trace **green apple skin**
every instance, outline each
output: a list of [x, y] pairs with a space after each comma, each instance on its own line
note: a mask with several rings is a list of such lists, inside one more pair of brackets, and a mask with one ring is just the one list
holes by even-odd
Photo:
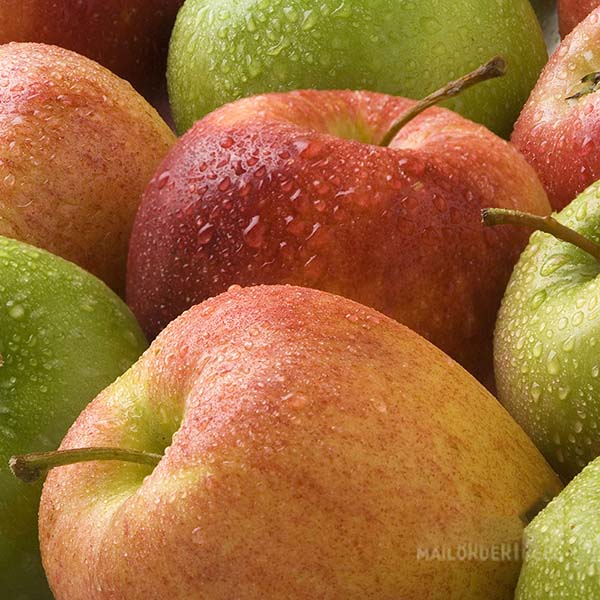
[[326, 0], [187, 0], [178, 14], [170, 45], [167, 76], [172, 110], [178, 131], [183, 133], [198, 119], [225, 103], [259, 93], [297, 89], [358, 89], [419, 98], [475, 68], [496, 54], [501, 54], [508, 60], [509, 72], [504, 78], [478, 86], [444, 105], [504, 136], [508, 135], [547, 58], [544, 39], [533, 9], [527, 0]]
[[600, 518], [600, 458], [587, 466], [526, 528], [524, 536], [526, 551], [515, 600], [588, 600], [600, 598]]
[[[600, 264], [591, 256], [573, 245], [558, 240], [549, 234], [535, 232], [516, 266], [503, 299], [496, 326], [494, 345], [494, 364], [499, 399], [530, 436], [559, 474], [567, 481], [600, 454], [600, 313]], [[596, 242], [600, 242], [600, 183], [595, 183], [556, 216], [559, 221]]]
[[14, 454], [55, 449], [69, 427], [89, 401], [130, 366], [145, 348], [146, 343], [136, 322], [124, 303], [102, 282], [73, 264], [29, 245], [0, 236], [0, 596], [11, 600], [52, 598], [41, 565], [37, 537], [37, 511], [41, 489], [40, 485], [30, 486], [18, 481], [8, 470], [8, 458]]

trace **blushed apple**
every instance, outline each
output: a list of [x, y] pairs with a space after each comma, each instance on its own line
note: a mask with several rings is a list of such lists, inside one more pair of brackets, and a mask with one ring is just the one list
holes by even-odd
[[594, 9], [600, 5], [600, 0], [558, 0], [559, 27], [561, 36], [565, 37]]
[[513, 266], [526, 243], [527, 234], [517, 229], [485, 231], [480, 222], [480, 208], [489, 205], [518, 208], [546, 215], [551, 209], [534, 171], [513, 147], [484, 128], [447, 110], [432, 108], [403, 127], [387, 147], [380, 145], [395, 121], [415, 105], [414, 101], [367, 92], [337, 91], [302, 91], [253, 97], [223, 107], [196, 124], [167, 155], [144, 193], [132, 235], [128, 264], [127, 299], [150, 338], [188, 307], [227, 289], [230, 284], [290, 283], [339, 293], [390, 315], [428, 338], [487, 384], [492, 378], [492, 331], [498, 306]]
[[0, 0], [0, 44], [11, 42], [39, 42], [63, 47], [93, 59], [132, 83], [140, 90], [146, 92], [164, 78], [168, 42], [178, 9], [183, 4], [183, 0], [104, 0], [100, 1], [60, 0]]
[[[318, 291], [282, 286], [235, 289], [192, 309], [168, 326], [134, 367], [101, 394], [83, 411], [60, 447], [84, 457], [83, 447], [115, 447], [122, 452], [87, 450], [88, 462], [53, 468], [45, 482], [40, 512], [40, 537], [44, 566], [56, 600], [148, 599], [275, 600], [398, 598], [510, 600], [517, 580], [524, 513], [541, 498], [559, 492], [559, 481], [530, 441], [497, 401], [456, 363], [412, 331], [377, 312], [343, 298]], [[466, 545], [487, 550], [504, 548], [504, 559], [442, 561], [425, 554]], [[156, 467], [115, 461], [127, 448], [151, 459]], [[19, 473], [23, 458], [12, 462]]]
[[101, 278], [118, 292], [123, 292], [127, 249], [130, 231], [141, 195], [158, 164], [175, 140], [175, 136], [156, 112], [130, 85], [91, 60], [57, 47], [40, 44], [15, 44], [0, 45], [0, 234], [42, 247], [78, 264]]
[[600, 11], [598, 7], [562, 42], [550, 59], [515, 125], [512, 141], [536, 170], [554, 209], [560, 210], [591, 184], [600, 178], [600, 154], [597, 150], [600, 146], [600, 97], [595, 92], [600, 82]]

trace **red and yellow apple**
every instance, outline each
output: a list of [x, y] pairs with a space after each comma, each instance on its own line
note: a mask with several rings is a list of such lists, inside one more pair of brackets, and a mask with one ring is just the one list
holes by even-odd
[[225, 106], [198, 122], [167, 155], [146, 190], [134, 225], [128, 262], [127, 299], [150, 338], [189, 306], [226, 290], [230, 284], [289, 283], [332, 291], [373, 307], [413, 328], [452, 356], [484, 382], [491, 381], [493, 324], [508, 278], [527, 239], [527, 233], [511, 228], [486, 232], [480, 222], [480, 209], [488, 205], [517, 208], [545, 215], [551, 210], [536, 174], [513, 147], [484, 128], [445, 109], [430, 109], [405, 126], [387, 148], [380, 145], [389, 128], [415, 101], [367, 92], [337, 91], [302, 91], [258, 96]]
[[[44, 486], [40, 512], [40, 538], [44, 566], [56, 600], [148, 599], [273, 600], [400, 598], [511, 600], [519, 571], [519, 549], [524, 515], [540, 498], [558, 493], [561, 484], [528, 438], [493, 397], [463, 369], [417, 334], [379, 313], [338, 296], [312, 290], [277, 285], [231, 290], [194, 308], [169, 325], [136, 365], [86, 407], [61, 445], [62, 450], [90, 447], [113, 447], [160, 455], [155, 467], [125, 462], [95, 460], [52, 469]], [[471, 560], [435, 560], [435, 551], [457, 551], [466, 546], [479, 553]], [[483, 560], [483, 553], [501, 555], [501, 559]]]
[[564, 37], [570, 33], [592, 10], [600, 5], [600, 0], [558, 0], [558, 6], [559, 28], [561, 36]]
[[597, 8], [563, 41], [544, 69], [515, 126], [511, 140], [535, 169], [548, 194], [549, 200], [555, 210], [560, 210], [600, 177], [600, 96], [595, 92], [600, 86], [600, 8]]
[[127, 83], [96, 63], [70, 51], [48, 45], [15, 43], [0, 46], [0, 234], [41, 247], [72, 261], [98, 276], [119, 292], [123, 292], [128, 239], [141, 195], [158, 164], [175, 140], [175, 136], [153, 108]]
[[164, 79], [168, 43], [177, 12], [184, 0], [60, 0], [0, 0], [0, 44], [16, 41], [21, 42], [40, 42], [55, 45], [72, 50], [98, 62], [144, 91]]

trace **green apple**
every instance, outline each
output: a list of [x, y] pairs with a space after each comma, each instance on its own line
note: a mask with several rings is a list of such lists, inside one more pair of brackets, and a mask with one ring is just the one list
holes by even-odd
[[[554, 225], [550, 229], [576, 243], [569, 243], [542, 232], [533, 234], [513, 273], [502, 302], [496, 325], [494, 348], [495, 372], [499, 399], [532, 438], [555, 469], [567, 480], [600, 454], [600, 296], [600, 249], [596, 244], [600, 239], [600, 183], [595, 183], [555, 217]], [[560, 224], [569, 227], [567, 231], [560, 228]]]
[[[65, 457], [89, 460], [52, 469], [45, 482], [40, 509], [40, 541], [44, 565], [56, 600], [203, 600], [409, 599], [511, 600], [519, 575], [523, 514], [543, 496], [558, 493], [561, 484], [534, 445], [491, 394], [449, 357], [409, 329], [370, 308], [322, 291], [288, 286], [236, 287], [189, 310], [169, 325], [134, 366], [86, 407], [62, 442], [60, 452], [36, 458], [35, 472], [65, 461]], [[32, 457], [14, 457], [12, 467], [22, 476]], [[140, 459], [146, 454], [147, 465], [118, 462], [115, 458]], [[443, 560], [441, 553], [459, 556], [468, 549], [470, 559]]]
[[0, 596], [12, 600], [51, 598], [42, 569], [37, 540], [37, 511], [41, 486], [28, 487], [16, 481], [8, 469], [8, 458], [15, 453], [55, 448], [79, 413], [96, 394], [129, 367], [145, 347], [145, 341], [133, 317], [123, 302], [99, 280], [73, 264], [46, 252], [0, 236]]
[[590, 600], [600, 598], [600, 509], [600, 458], [585, 468], [525, 529], [525, 557], [517, 589], [516, 600]]
[[445, 105], [507, 137], [547, 58], [543, 35], [529, 0], [353, 0], [187, 0], [178, 15], [170, 44], [168, 67], [169, 94], [177, 129], [182, 132], [207, 113], [230, 101], [262, 92], [312, 88], [323, 89], [361, 89], [417, 98], [422, 97], [463, 73], [468, 72], [493, 55], [502, 54], [509, 63], [509, 75], [501, 81], [488, 82]]

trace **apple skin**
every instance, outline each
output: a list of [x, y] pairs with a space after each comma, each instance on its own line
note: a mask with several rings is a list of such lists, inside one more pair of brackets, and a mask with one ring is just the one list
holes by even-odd
[[376, 146], [397, 117], [413, 105], [414, 101], [366, 92], [334, 91], [304, 91], [253, 97], [223, 107], [196, 124], [168, 154], [144, 193], [132, 234], [128, 263], [127, 300], [150, 339], [185, 309], [236, 284], [246, 285], [284, 283], [313, 287], [343, 295], [398, 319], [436, 344], [484, 382], [492, 381], [492, 334], [496, 312], [513, 267], [527, 240], [527, 232], [514, 228], [490, 230], [481, 226], [480, 209], [489, 205], [519, 208], [546, 215], [550, 210], [543, 188], [527, 162], [507, 143], [480, 126], [444, 109], [431, 109], [407, 125], [388, 148]]
[[140, 197], [158, 164], [175, 140], [174, 134], [154, 110], [131, 86], [96, 63], [67, 50], [48, 45], [15, 43], [0, 46], [0, 235], [14, 238], [48, 250], [78, 264], [102, 279], [118, 292], [123, 292], [128, 241]]
[[600, 534], [598, 515], [600, 511], [600, 459], [596, 459], [585, 468], [525, 529], [526, 554], [517, 589], [516, 600], [588, 600], [600, 597], [600, 576], [599, 572], [600, 556], [598, 541]]
[[459, 98], [448, 102], [447, 106], [507, 137], [547, 58], [543, 35], [528, 0], [477, 0], [420, 0], [416, 2], [401, 2], [389, 0], [291, 0], [271, 2], [252, 0], [246, 2], [187, 0], [178, 14], [170, 43], [167, 77], [174, 119], [180, 134], [189, 129], [194, 122], [223, 104], [259, 93], [288, 91], [296, 89], [362, 89], [419, 99], [499, 53], [506, 58], [510, 67], [506, 77], [470, 90]]
[[512, 598], [519, 562], [417, 560], [417, 548], [446, 544], [519, 542], [523, 526], [520, 516], [542, 495], [558, 493], [561, 484], [535, 448], [498, 402], [462, 368], [414, 332], [377, 312], [343, 298], [315, 290], [285, 286], [262, 286], [242, 289], [235, 285], [230, 291], [191, 309], [167, 327], [133, 368], [100, 395], [81, 414], [60, 447], [111, 446], [165, 453], [157, 468], [114, 462], [82, 463], [51, 471], [44, 486], [40, 515], [40, 539], [45, 569], [57, 600], [128, 598], [277, 600], [448, 597], [497, 599]]
[[164, 79], [168, 42], [178, 9], [184, 0], [88, 0], [84, 2], [76, 0], [0, 0], [0, 44], [11, 42], [39, 42], [63, 47], [93, 59], [118, 75], [129, 81], [139, 90], [145, 92]]
[[[535, 233], [515, 268], [500, 309], [496, 327], [494, 350], [496, 380], [499, 399], [530, 436], [559, 474], [566, 480], [570, 479], [590, 461], [600, 455], [600, 433], [596, 427], [600, 416], [600, 364], [596, 348], [600, 342], [600, 268], [594, 258], [571, 244], [559, 241], [547, 234]], [[556, 219], [596, 242], [600, 242], [600, 184], [594, 184], [560, 213]]]
[[562, 43], [550, 59], [515, 125], [512, 141], [538, 173], [554, 209], [559, 211], [591, 184], [600, 178], [600, 154], [596, 151], [600, 144], [600, 96], [593, 92], [576, 99], [566, 99], [582, 89], [579, 83], [583, 77], [600, 69], [600, 7], [591, 13]]
[[124, 303], [101, 282], [75, 265], [34, 247], [0, 236], [0, 587], [2, 597], [14, 600], [52, 598], [42, 569], [37, 538], [37, 513], [41, 485], [29, 486], [17, 481], [8, 470], [8, 458], [14, 454], [55, 449], [85, 405], [132, 364], [147, 345], [137, 323]]
[[559, 29], [562, 37], [567, 35], [594, 9], [600, 6], [600, 0], [558, 0]]

